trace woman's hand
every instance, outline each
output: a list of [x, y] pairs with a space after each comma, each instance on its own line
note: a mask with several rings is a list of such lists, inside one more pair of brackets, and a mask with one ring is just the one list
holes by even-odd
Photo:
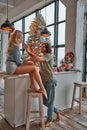
[[27, 44], [23, 44], [24, 48], [25, 48], [27, 53], [31, 56], [35, 56], [35, 54], [31, 52], [29, 46]]
[[26, 51], [26, 52], [30, 51], [30, 49], [28, 45], [24, 43], [23, 45]]

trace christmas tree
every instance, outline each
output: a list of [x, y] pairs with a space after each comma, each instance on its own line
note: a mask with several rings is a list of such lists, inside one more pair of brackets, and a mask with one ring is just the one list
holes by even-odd
[[41, 32], [45, 29], [46, 25], [46, 23], [43, 17], [39, 12], [34, 19], [34, 21], [32, 21], [32, 22], [29, 28], [30, 28], [29, 35], [27, 42], [27, 43], [29, 46], [31, 51], [37, 54], [40, 54], [40, 49], [42, 41], [40, 40], [42, 40], [41, 36]]

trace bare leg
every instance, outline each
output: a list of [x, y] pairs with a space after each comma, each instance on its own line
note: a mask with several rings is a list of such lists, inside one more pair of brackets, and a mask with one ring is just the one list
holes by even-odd
[[32, 73], [33, 75], [34, 80], [35, 79], [39, 86], [41, 91], [45, 97], [46, 98], [47, 98], [47, 94], [45, 89], [42, 83], [40, 75], [35, 65], [24, 65], [17, 67], [17, 68], [14, 74], [23, 74], [30, 73], [28, 74]]
[[[31, 84], [30, 87], [34, 89], [36, 91], [38, 91], [37, 87], [36, 87], [34, 82], [33, 73], [29, 73], [30, 75]], [[27, 61], [22, 64], [24, 65], [33, 65], [35, 64], [31, 61]]]
[[32, 61], [26, 61], [22, 64], [25, 65], [34, 65], [34, 62]]
[[30, 87], [34, 89], [35, 91], [39, 91], [34, 82], [33, 74], [31, 73], [30, 73], [31, 85]]

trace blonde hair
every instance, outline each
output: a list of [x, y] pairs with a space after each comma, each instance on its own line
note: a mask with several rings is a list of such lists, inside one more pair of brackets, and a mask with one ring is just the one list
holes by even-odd
[[18, 30], [14, 30], [10, 35], [8, 43], [7, 54], [10, 54], [14, 46], [15, 43], [19, 48], [19, 43], [18, 45], [19, 41], [19, 39], [22, 37], [23, 33], [22, 32]]

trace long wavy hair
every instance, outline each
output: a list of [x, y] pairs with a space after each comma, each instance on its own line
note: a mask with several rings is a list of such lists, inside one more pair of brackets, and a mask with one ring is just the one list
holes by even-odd
[[22, 37], [23, 33], [22, 32], [18, 30], [14, 30], [10, 35], [9, 39], [8, 44], [7, 52], [5, 52], [9, 55], [11, 52], [14, 46], [15, 43], [19, 48], [19, 46], [18, 42], [19, 44], [19, 39]]
[[45, 42], [46, 43], [42, 43], [42, 45], [45, 45], [46, 49], [46, 53], [51, 53], [52, 51], [51, 45], [49, 43]]

